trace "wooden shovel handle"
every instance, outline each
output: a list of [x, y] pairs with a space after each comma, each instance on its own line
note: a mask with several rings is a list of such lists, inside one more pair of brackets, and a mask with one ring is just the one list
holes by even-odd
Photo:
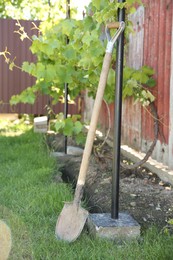
[[89, 159], [91, 154], [93, 144], [95, 136], [95, 133], [98, 121], [100, 110], [102, 103], [105, 88], [109, 71], [109, 69], [111, 61], [112, 54], [108, 53], [106, 53], [103, 62], [102, 69], [98, 86], [96, 97], [95, 99], [93, 111], [90, 123], [90, 125], [87, 137], [83, 155], [78, 178], [77, 182], [76, 191], [75, 189], [74, 203], [79, 203], [80, 200], [83, 193], [83, 185], [84, 187], [87, 172], [89, 163]]
[[112, 22], [110, 23], [109, 23], [105, 26], [109, 29], [116, 29], [120, 27], [120, 23], [118, 22]]

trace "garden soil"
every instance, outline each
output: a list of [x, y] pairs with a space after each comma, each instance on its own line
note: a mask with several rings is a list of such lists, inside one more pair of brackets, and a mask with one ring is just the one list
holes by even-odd
[[[119, 210], [121, 212], [128, 212], [141, 226], [144, 229], [155, 225], [161, 229], [167, 227], [172, 233], [172, 225], [169, 225], [167, 221], [173, 218], [173, 188], [169, 183], [165, 183], [155, 174], [149, 171], [148, 169], [140, 167], [140, 168], [133, 170], [128, 170], [121, 167], [120, 174]], [[104, 145], [101, 150], [96, 149], [98, 146], [98, 142], [93, 150], [93, 153], [90, 159], [88, 172], [87, 174], [84, 197], [88, 207], [88, 210], [93, 213], [100, 213], [111, 212], [112, 182], [112, 149], [108, 145]], [[74, 156], [66, 155], [57, 158], [58, 164], [62, 173], [63, 180], [71, 183], [75, 186], [79, 171], [81, 160], [81, 156]], [[48, 143], [51, 149], [62, 150], [62, 137], [54, 136], [53, 138], [49, 136]], [[60, 181], [59, 174], [55, 174], [54, 181]], [[128, 163], [127, 159], [122, 156], [121, 161]]]

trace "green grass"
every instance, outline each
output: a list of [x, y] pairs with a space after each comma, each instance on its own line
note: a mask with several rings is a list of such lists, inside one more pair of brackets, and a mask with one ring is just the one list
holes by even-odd
[[53, 177], [58, 171], [55, 159], [50, 158], [46, 147], [44, 143], [43, 136], [39, 134], [34, 134], [32, 128], [28, 126], [7, 124], [0, 122], [1, 129], [0, 142], [0, 219], [4, 220], [11, 229], [12, 237], [12, 249], [9, 259], [16, 260], [24, 259], [49, 260], [59, 259], [62, 260], [83, 260], [87, 259], [96, 260], [108, 259], [112, 260], [116, 259], [119, 260], [133, 259], [148, 260], [152, 259], [169, 260], [173, 259], [172, 255], [173, 237], [160, 233], [154, 228], [145, 232], [140, 241], [124, 242], [121, 246], [109, 241], [98, 239], [93, 239], [84, 231], [78, 240], [70, 244], [56, 239], [54, 233], [58, 214], [60, 213], [65, 201], [72, 201], [72, 188], [63, 183], [54, 183]]

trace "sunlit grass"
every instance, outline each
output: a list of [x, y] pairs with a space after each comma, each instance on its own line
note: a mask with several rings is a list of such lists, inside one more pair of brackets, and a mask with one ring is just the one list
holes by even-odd
[[[11, 136], [20, 135], [26, 131], [27, 130], [32, 128], [32, 126], [33, 125], [29, 124], [29, 120], [24, 120], [27, 118], [24, 118], [20, 120], [18, 119], [12, 121], [8, 119], [7, 120], [1, 119], [0, 120], [0, 134], [3, 136]], [[27, 124], [25, 123], [24, 122], [24, 121], [28, 123]]]

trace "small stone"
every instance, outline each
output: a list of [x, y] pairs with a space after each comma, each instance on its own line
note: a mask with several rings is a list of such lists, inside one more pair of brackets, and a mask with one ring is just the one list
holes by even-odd
[[160, 207], [156, 207], [157, 212], [158, 211], [161, 211], [161, 208]]
[[137, 197], [137, 195], [135, 194], [130, 194], [130, 196], [134, 198], [135, 197]]
[[130, 206], [135, 207], [136, 206], [136, 202], [132, 202], [131, 201]]
[[154, 183], [156, 182], [156, 178], [154, 178], [156, 177], [152, 178], [151, 182]]
[[148, 178], [144, 178], [143, 183], [144, 185], [148, 184]]
[[81, 156], [83, 153], [83, 149], [79, 148], [80, 147], [67, 146], [67, 154], [77, 156]]
[[99, 184], [107, 184], [111, 183], [111, 177], [110, 177], [103, 179], [103, 181]]
[[167, 186], [166, 185], [165, 190], [166, 190], [170, 191], [171, 189], [171, 187]]

